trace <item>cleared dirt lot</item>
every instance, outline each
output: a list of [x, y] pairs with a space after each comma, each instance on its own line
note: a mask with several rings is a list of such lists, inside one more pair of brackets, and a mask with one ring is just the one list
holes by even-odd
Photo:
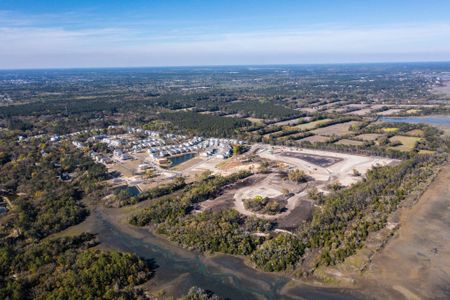
[[[387, 165], [395, 162], [395, 160], [386, 158], [361, 156], [333, 152], [305, 149], [298, 149], [290, 147], [280, 147], [260, 146], [260, 150], [257, 152], [259, 156], [266, 159], [284, 162], [293, 167], [298, 168], [306, 172], [306, 174], [317, 180], [322, 181], [339, 180], [339, 182], [345, 186], [350, 185], [360, 180], [362, 178], [353, 176], [353, 168], [363, 175], [375, 165]], [[340, 160], [336, 163], [326, 167], [321, 167], [321, 166], [296, 157], [289, 157], [283, 154], [287, 152], [295, 152], [300, 154], [317, 156], [330, 157], [338, 159]]]
[[[259, 180], [251, 185], [246, 186], [237, 190], [234, 194], [234, 208], [242, 214], [250, 216], [254, 216], [265, 219], [280, 219], [289, 215], [295, 208], [299, 206], [307, 194], [305, 190], [308, 184], [296, 184], [286, 180], [282, 180], [278, 174], [272, 173], [273, 174], [266, 175], [262, 174], [258, 175]], [[278, 197], [282, 195], [284, 190], [287, 190], [294, 194], [289, 198], [287, 200], [286, 211], [273, 215], [262, 214], [253, 212], [245, 208], [243, 200], [253, 198], [256, 196], [260, 196], [272, 198]]]
[[281, 155], [283, 156], [297, 158], [308, 162], [322, 167], [328, 167], [340, 161], [342, 161], [342, 159], [334, 157], [318, 155], [307, 154], [296, 152], [282, 152]]

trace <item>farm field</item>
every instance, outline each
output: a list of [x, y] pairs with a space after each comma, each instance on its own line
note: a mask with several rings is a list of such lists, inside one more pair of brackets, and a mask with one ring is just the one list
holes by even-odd
[[402, 144], [397, 146], [391, 147], [392, 149], [402, 151], [410, 151], [414, 149], [418, 141], [419, 143], [420, 139], [420, 138], [415, 137], [403, 136], [397, 135], [390, 138], [391, 143], [392, 142], [399, 142]]
[[359, 146], [364, 145], [364, 142], [359, 141], [355, 140], [346, 139], [342, 139], [336, 142], [335, 143], [335, 144], [340, 145], [350, 145]]
[[410, 131], [409, 130], [406, 134], [409, 136], [418, 137], [423, 137], [424, 135], [424, 131], [419, 129], [415, 129]]
[[302, 124], [293, 127], [296, 129], [303, 130], [310, 130], [315, 128], [316, 126], [327, 123], [328, 122], [332, 120], [330, 119], [323, 119], [321, 120], [313, 121], [308, 123]]
[[354, 137], [354, 138], [363, 140], [368, 141], [374, 141], [378, 139], [378, 138], [382, 136], [382, 134], [376, 133], [370, 133], [366, 134], [361, 134]]
[[329, 141], [330, 137], [326, 136], [317, 135], [313, 135], [302, 139], [299, 141], [305, 141], [313, 143], [318, 142], [322, 143], [325, 142]]
[[369, 108], [366, 108], [362, 109], [346, 113], [349, 115], [353, 115], [364, 116], [369, 114], [369, 113], [373, 110]]
[[319, 128], [312, 131], [314, 133], [318, 135], [326, 136], [330, 136], [334, 135], [338, 136], [345, 135], [351, 133], [350, 128], [354, 125], [358, 125], [362, 123], [355, 121], [351, 121], [349, 122], [336, 124], [329, 126]]
[[377, 115], [386, 116], [388, 116], [398, 114], [404, 110], [402, 109], [390, 109], [380, 112], [378, 112]]

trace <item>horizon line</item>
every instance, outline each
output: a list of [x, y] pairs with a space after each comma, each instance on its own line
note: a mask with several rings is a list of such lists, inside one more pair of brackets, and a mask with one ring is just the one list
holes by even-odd
[[425, 64], [430, 63], [434, 64], [445, 63], [450, 63], [450, 60], [420, 60], [416, 61], [397, 61], [363, 62], [365, 61], [357, 62], [342, 62], [320, 63], [321, 62], [313, 63], [280, 63], [258, 64], [221, 64], [213, 65], [215, 64], [204, 65], [200, 64], [196, 65], [177, 65], [169, 66], [171, 65], [159, 66], [156, 65], [152, 66], [102, 66], [80, 67], [70, 66], [72, 67], [53, 67], [9, 68], [0, 68], [0, 72], [5, 71], [23, 71], [68, 70], [77, 70], [100, 69], [151, 69], [164, 68], [168, 69], [173, 68], [208, 68], [231, 67], [249, 67], [253, 66], [257, 67], [280, 66], [311, 66], [344, 65], [376, 65], [389, 64], [393, 65], [398, 64]]

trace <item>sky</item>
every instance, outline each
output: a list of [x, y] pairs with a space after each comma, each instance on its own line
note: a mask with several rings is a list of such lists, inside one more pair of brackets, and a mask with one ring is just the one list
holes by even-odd
[[109, 0], [0, 0], [0, 69], [33, 68], [112, 67], [272, 64], [300, 64], [380, 62], [450, 61], [450, 0], [257, 0], [145, 0], [122, 1]]

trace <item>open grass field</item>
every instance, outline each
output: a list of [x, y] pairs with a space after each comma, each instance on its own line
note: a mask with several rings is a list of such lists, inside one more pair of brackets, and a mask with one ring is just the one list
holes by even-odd
[[316, 128], [316, 126], [327, 123], [328, 122], [332, 120], [330, 119], [321, 119], [323, 120], [318, 120], [303, 124], [298, 125], [294, 127], [295, 129], [304, 130], [308, 130]]
[[382, 131], [386, 133], [394, 133], [398, 131], [399, 129], [400, 128], [392, 127], [384, 127], [386, 128], [382, 128]]
[[420, 109], [410, 109], [405, 112], [408, 114], [413, 114], [417, 113], [421, 111]]
[[391, 143], [392, 142], [399, 142], [403, 145], [401, 145], [393, 147], [390, 148], [401, 151], [410, 151], [414, 149], [418, 141], [420, 141], [420, 138], [416, 137], [404, 136], [397, 135], [390, 138]]
[[328, 136], [336, 135], [338, 136], [345, 135], [351, 133], [350, 128], [352, 127], [351, 126], [360, 124], [360, 122], [356, 121], [352, 121], [344, 123], [336, 124], [329, 126], [319, 128], [312, 131], [314, 133], [319, 135]]
[[295, 118], [297, 119], [288, 120], [275, 123], [272, 125], [283, 126], [293, 126], [306, 119], [304, 118]]
[[419, 152], [417, 153], [427, 155], [431, 155], [435, 153], [435, 151], [427, 150], [419, 150]]
[[326, 136], [317, 135], [313, 135], [302, 139], [299, 141], [308, 141], [312, 143], [319, 142], [327, 142], [330, 138]]
[[423, 137], [424, 135], [424, 131], [419, 129], [415, 129], [415, 130], [408, 131], [407, 134], [408, 136], [419, 137]]
[[365, 108], [363, 109], [362, 109], [354, 111], [347, 113], [349, 115], [355, 115], [362, 116], [367, 115], [373, 110], [369, 108]]
[[402, 109], [390, 109], [377, 113], [378, 115], [385, 116], [394, 115], [399, 113], [403, 111]]
[[263, 124], [264, 120], [264, 119], [249, 117], [247, 118], [245, 118], [249, 121], [255, 124], [259, 124], [257, 125]]
[[357, 139], [360, 139], [366, 141], [374, 141], [378, 139], [383, 134], [373, 133], [369, 133], [365, 134], [361, 134], [354, 137]]
[[335, 144], [342, 145], [350, 145], [359, 146], [364, 145], [364, 142], [354, 140], [346, 139], [342, 139], [336, 142], [335, 143]]

